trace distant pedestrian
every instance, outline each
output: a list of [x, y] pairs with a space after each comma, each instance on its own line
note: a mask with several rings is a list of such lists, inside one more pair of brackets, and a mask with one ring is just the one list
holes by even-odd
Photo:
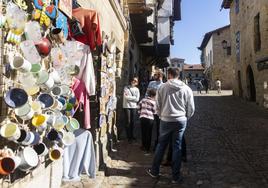
[[204, 78], [203, 83], [204, 88], [206, 92], [206, 94], [208, 94], [209, 82], [207, 78]]
[[219, 79], [218, 77], [215, 83], [216, 87], [218, 93], [221, 93], [221, 81]]
[[201, 94], [202, 94], [203, 85], [200, 79], [198, 82], [197, 80], [197, 92]]
[[129, 143], [132, 143], [133, 140], [137, 140], [136, 139], [133, 132], [134, 130], [134, 123], [136, 115], [137, 103], [139, 101], [140, 95], [139, 89], [136, 87], [138, 84], [138, 79], [139, 78], [135, 77], [130, 81], [130, 85], [124, 87], [123, 100], [123, 107], [125, 115], [126, 122], [125, 125], [126, 132]]
[[167, 146], [171, 137], [172, 137], [173, 152], [172, 159], [172, 183], [176, 184], [180, 182], [182, 178], [180, 173], [181, 165], [181, 152], [182, 138], [187, 125], [187, 121], [194, 113], [195, 106], [194, 105], [194, 100], [192, 90], [184, 83], [178, 79], [179, 73], [179, 69], [175, 68], [168, 68], [168, 81], [161, 86], [157, 92], [156, 101], [157, 111], [161, 119], [160, 124], [160, 135], [158, 144], [155, 153], [151, 169], [150, 168], [147, 172], [151, 177], [156, 178], [159, 176], [160, 166]]
[[[163, 83], [163, 77], [164, 75], [162, 71], [160, 70], [158, 70], [154, 75], [154, 80], [150, 82], [147, 88], [147, 91], [151, 90], [149, 89], [154, 89], [157, 93], [157, 91]], [[154, 116], [154, 123], [156, 126], [156, 138], [154, 148], [155, 149], [157, 145], [158, 141], [159, 134], [159, 130], [160, 120], [158, 115], [156, 113]], [[146, 95], [147, 97], [147, 92]]]
[[156, 112], [156, 104], [155, 100], [156, 92], [154, 89], [149, 89], [151, 90], [147, 91], [148, 96], [144, 98], [139, 102], [138, 106], [138, 110], [141, 126], [142, 140], [142, 144], [141, 149], [145, 151], [145, 154], [149, 154], [150, 152], [151, 143], [152, 131], [154, 123], [154, 115]]

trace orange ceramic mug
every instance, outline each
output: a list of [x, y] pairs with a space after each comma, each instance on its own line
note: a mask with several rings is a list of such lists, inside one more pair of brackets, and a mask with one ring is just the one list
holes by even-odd
[[19, 167], [19, 166], [21, 162], [21, 158], [18, 156], [12, 156], [8, 157], [5, 157], [0, 160], [0, 174], [5, 175], [9, 175], [7, 174], [13, 173], [16, 168]]

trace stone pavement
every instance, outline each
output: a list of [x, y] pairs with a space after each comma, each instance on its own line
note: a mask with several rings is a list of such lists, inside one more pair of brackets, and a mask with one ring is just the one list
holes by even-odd
[[223, 91], [220, 95], [213, 91], [208, 94], [196, 95], [195, 99], [196, 105], [196, 112], [194, 116], [190, 121], [186, 131], [186, 137], [188, 157], [188, 162], [183, 164], [182, 173], [184, 180], [180, 185], [174, 186], [170, 185], [170, 167], [162, 167], [162, 175], [159, 180], [154, 180], [146, 174], [145, 169], [149, 168], [152, 160], [152, 155], [146, 156], [139, 149], [139, 143], [129, 144], [125, 141], [122, 141], [117, 145], [118, 151], [111, 154], [112, 161], [112, 165], [107, 169], [106, 176], [97, 176], [96, 180], [90, 180], [83, 176], [81, 183], [67, 184], [63, 187], [107, 187], [116, 188], [135, 187], [148, 188], [152, 187], [157, 188], [173, 187], [190, 188], [198, 187], [209, 188], [261, 188], [268, 187], [268, 111], [252, 103], [247, 102], [235, 97], [229, 95], [232, 93], [228, 91]]

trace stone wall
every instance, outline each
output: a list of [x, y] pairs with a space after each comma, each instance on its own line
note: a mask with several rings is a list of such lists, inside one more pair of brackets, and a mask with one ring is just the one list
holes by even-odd
[[[128, 65], [125, 63], [128, 62], [128, 52], [124, 50], [127, 49], [128, 44], [125, 44], [125, 41], [129, 39], [127, 28], [127, 23], [125, 18], [123, 14], [122, 5], [116, 0], [78, 0], [78, 3], [84, 8], [92, 9], [97, 11], [99, 15], [100, 21], [101, 31], [106, 32], [104, 33], [110, 37], [114, 37], [116, 41], [116, 62], [117, 66], [116, 77], [116, 92], [118, 100], [117, 107], [118, 105], [117, 115], [117, 119], [119, 119], [118, 114], [121, 114], [121, 107], [122, 101], [120, 94], [121, 94], [122, 86], [125, 85], [125, 81], [127, 76], [127, 72], [125, 70], [125, 66], [128, 71]], [[111, 129], [110, 125], [101, 127], [101, 129], [96, 128], [95, 130], [92, 130], [93, 134], [95, 137], [95, 144], [97, 167], [101, 170], [105, 170], [109, 163], [110, 159], [109, 156], [109, 152], [111, 149], [111, 142], [108, 137], [109, 133], [108, 133]], [[95, 123], [98, 124], [98, 112], [95, 113], [96, 119]]]
[[[7, 179], [4, 178], [0, 179], [0, 187], [3, 188], [55, 188], [59, 188], [61, 185], [61, 180], [63, 171], [63, 167], [62, 165], [63, 161], [62, 159], [51, 163], [42, 162], [36, 169], [26, 175], [22, 175], [25, 177], [21, 179], [16, 178], [11, 175], [12, 179], [18, 179], [13, 182], [11, 179], [11, 182], [5, 180]], [[19, 173], [15, 173], [14, 175], [20, 175]]]
[[[250, 86], [249, 77], [247, 72], [249, 65], [253, 71], [255, 85], [256, 91], [256, 104], [267, 106], [267, 99], [268, 91], [267, 87], [268, 75], [268, 70], [258, 70], [256, 61], [260, 59], [268, 56], [268, 1], [264, 0], [244, 0], [240, 1], [239, 8], [239, 13], [235, 13], [235, 3], [233, 2], [230, 9], [231, 34], [232, 48], [232, 61], [234, 65], [235, 71], [234, 90], [234, 94], [238, 96], [241, 95], [243, 98], [248, 99], [250, 98]], [[260, 51], [255, 52], [254, 47], [254, 17], [260, 12], [260, 25], [261, 43], [261, 47]], [[235, 44], [236, 46], [236, 37], [235, 35], [237, 31], [240, 31], [240, 62], [236, 62]], [[242, 72], [241, 73], [241, 87], [239, 87], [238, 71]]]
[[231, 61], [231, 56], [227, 54], [227, 49], [223, 49], [222, 45], [222, 41], [227, 41], [227, 46], [229, 45], [230, 47], [230, 28], [226, 28], [212, 34], [213, 41], [213, 55], [212, 76], [212, 87], [218, 77], [221, 80], [222, 84], [222, 89], [232, 89], [234, 75], [233, 74], [233, 65]]

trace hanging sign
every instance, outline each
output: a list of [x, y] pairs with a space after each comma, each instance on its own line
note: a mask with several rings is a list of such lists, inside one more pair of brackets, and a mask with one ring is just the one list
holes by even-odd
[[59, 3], [59, 9], [63, 12], [70, 18], [72, 18], [72, 0], [60, 0]]

